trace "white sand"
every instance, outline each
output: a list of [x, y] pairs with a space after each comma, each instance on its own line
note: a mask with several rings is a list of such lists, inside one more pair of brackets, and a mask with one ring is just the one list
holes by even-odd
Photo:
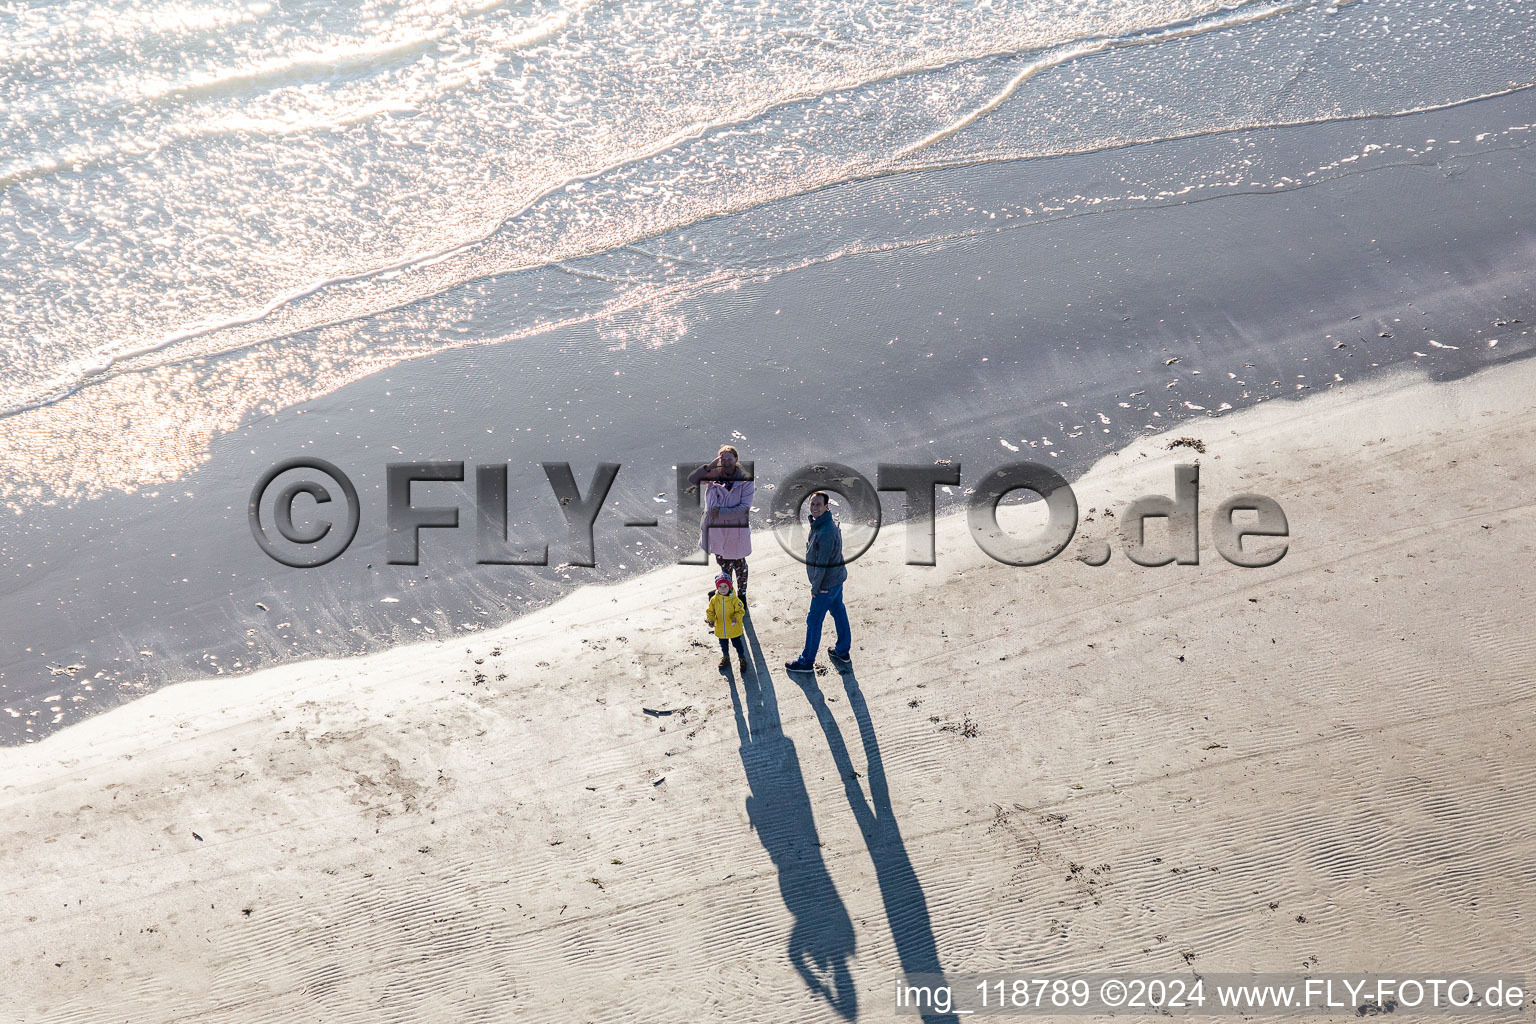
[[[740, 724], [701, 617], [708, 570], [675, 566], [619, 587], [592, 589], [492, 634], [170, 688], [28, 747], [0, 751], [3, 886], [0, 1019], [20, 1021], [808, 1021], [840, 1019], [826, 995], [865, 1020], [889, 1018], [895, 973], [938, 959], [947, 971], [1103, 969], [1173, 971], [1531, 970], [1536, 852], [1535, 585], [1536, 361], [1447, 386], [1397, 380], [1178, 427], [1202, 438], [1202, 565], [1145, 569], [1117, 554], [1101, 569], [1066, 556], [1021, 570], [984, 560], [954, 518], [941, 521], [938, 568], [901, 567], [902, 531], [888, 530], [848, 582], [863, 724], [836, 672], [820, 677], [824, 720], [781, 664], [798, 649], [806, 590], [802, 570], [762, 536], [753, 565], [755, 624], [774, 701], [748, 690]], [[1270, 494], [1286, 508], [1293, 535], [1289, 554], [1272, 569], [1238, 569], [1219, 559], [1208, 537], [1209, 509], [1238, 489]], [[1105, 460], [1075, 488], [1083, 511], [1171, 489], [1173, 463], [1193, 456], [1155, 437]], [[1102, 511], [1079, 534], [1106, 537]], [[641, 708], [692, 710], [655, 718]]]

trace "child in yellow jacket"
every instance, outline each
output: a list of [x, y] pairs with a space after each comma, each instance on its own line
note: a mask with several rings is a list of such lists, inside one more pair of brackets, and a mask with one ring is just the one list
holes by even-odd
[[743, 637], [744, 604], [732, 591], [732, 581], [728, 575], [722, 574], [715, 579], [715, 591], [710, 599], [706, 613], [706, 623], [713, 627], [721, 649], [722, 655], [718, 668], [723, 671], [729, 668], [729, 644], [734, 645], [742, 673], [747, 673], [747, 659]]

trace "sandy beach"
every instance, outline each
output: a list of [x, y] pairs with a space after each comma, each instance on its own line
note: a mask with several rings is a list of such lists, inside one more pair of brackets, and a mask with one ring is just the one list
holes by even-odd
[[[849, 572], [854, 670], [797, 681], [782, 669], [800, 643], [804, 572], [764, 534], [755, 540], [748, 678], [722, 677], [702, 615], [708, 569], [675, 566], [577, 595], [495, 630], [353, 659], [301, 662], [238, 679], [177, 684], [0, 755], [4, 1021], [805, 1021], [889, 1018], [898, 973], [1081, 970], [1320, 973], [1390, 969], [1532, 971], [1528, 894], [1536, 880], [1536, 644], [1532, 644], [1536, 364], [1527, 359], [1444, 385], [1402, 374], [1184, 424], [1107, 456], [1073, 485], [1083, 517], [1073, 546], [1048, 565], [1014, 569], [981, 556], [957, 516], [939, 521], [937, 567], [902, 566], [903, 531], [892, 527]], [[1114, 538], [1106, 512], [1144, 494], [1171, 493], [1173, 465], [1199, 460], [1202, 563], [1142, 569], [1118, 551], [1100, 568], [1072, 558], [1081, 542]], [[1269, 569], [1233, 567], [1210, 544], [1209, 511], [1239, 490], [1272, 496], [1290, 520], [1289, 552]]]

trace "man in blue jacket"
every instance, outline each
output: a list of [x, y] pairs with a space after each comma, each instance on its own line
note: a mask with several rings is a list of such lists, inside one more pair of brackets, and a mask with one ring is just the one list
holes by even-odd
[[826, 614], [831, 611], [836, 631], [836, 644], [827, 651], [834, 662], [844, 666], [851, 664], [851, 633], [843, 596], [843, 585], [848, 575], [843, 560], [841, 531], [829, 511], [829, 499], [825, 492], [817, 491], [810, 496], [810, 528], [807, 536], [805, 560], [812, 593], [804, 648], [798, 659], [785, 663], [788, 671], [808, 671], [812, 669]]

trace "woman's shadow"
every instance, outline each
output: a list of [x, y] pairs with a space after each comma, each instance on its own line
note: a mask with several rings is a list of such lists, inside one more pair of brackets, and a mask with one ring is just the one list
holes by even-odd
[[848, 1021], [857, 1017], [857, 998], [848, 964], [856, 945], [852, 922], [826, 866], [798, 756], [792, 741], [782, 731], [772, 680], [749, 621], [747, 629], [755, 664], [743, 673], [740, 693], [733, 676], [728, 675], [742, 761], [750, 791], [745, 803], [749, 819], [776, 868], [781, 895], [793, 918], [787, 957], [808, 987]]
[[[848, 966], [856, 942], [849, 916], [825, 866], [800, 765], [792, 741], [782, 733], [772, 679], [750, 618], [744, 624], [754, 665], [744, 675], [745, 713], [733, 679], [731, 686], [742, 757], [751, 790], [746, 804], [750, 820], [778, 869], [781, 892], [794, 918], [788, 956], [808, 985], [848, 1020], [857, 1016], [857, 1001]], [[850, 667], [841, 673], [866, 755], [870, 796], [866, 801], [841, 732], [812, 673], [802, 674], [801, 687], [816, 714], [844, 784], [849, 803], [869, 850], [902, 970], [907, 976], [943, 974], [925, 898], [893, 815], [883, 764], [868, 707]], [[957, 1024], [954, 1014], [924, 1015], [924, 1021]]]

